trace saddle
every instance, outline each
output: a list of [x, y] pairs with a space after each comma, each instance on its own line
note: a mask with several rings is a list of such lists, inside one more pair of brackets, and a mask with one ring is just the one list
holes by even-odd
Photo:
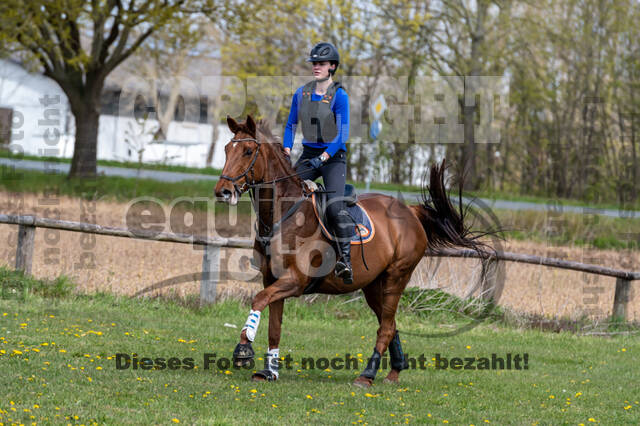
[[[354, 230], [350, 244], [363, 244], [369, 241], [373, 238], [375, 231], [373, 223], [365, 209], [357, 202], [357, 194], [353, 185], [346, 183], [345, 188], [344, 197], [348, 213], [353, 221]], [[326, 215], [326, 210], [328, 195], [323, 186], [307, 179], [305, 183], [307, 189], [311, 194], [314, 208], [314, 212], [321, 226], [323, 232], [329, 240], [334, 241], [335, 239], [331, 231], [332, 227]]]

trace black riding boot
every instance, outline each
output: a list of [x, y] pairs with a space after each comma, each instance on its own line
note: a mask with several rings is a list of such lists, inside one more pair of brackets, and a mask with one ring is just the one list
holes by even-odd
[[353, 275], [350, 257], [350, 251], [351, 245], [349, 241], [344, 242], [340, 242], [338, 243], [340, 251], [340, 257], [336, 263], [335, 268], [335, 272], [338, 277], [342, 278], [345, 284], [352, 284], [353, 280]]
[[344, 284], [353, 284], [353, 275], [350, 255], [351, 245], [350, 241], [355, 229], [355, 225], [346, 210], [342, 209], [334, 216], [334, 229], [337, 239], [337, 243], [339, 250], [339, 255], [335, 267], [335, 275], [343, 279]]

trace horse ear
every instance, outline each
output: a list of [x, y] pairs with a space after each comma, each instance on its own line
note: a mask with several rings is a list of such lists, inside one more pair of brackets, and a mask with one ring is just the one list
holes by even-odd
[[227, 115], [227, 121], [229, 128], [233, 134], [237, 134], [240, 129], [240, 127], [239, 125], [231, 116]]
[[250, 134], [254, 137], [256, 136], [256, 124], [251, 115], [248, 115], [245, 123], [248, 129]]

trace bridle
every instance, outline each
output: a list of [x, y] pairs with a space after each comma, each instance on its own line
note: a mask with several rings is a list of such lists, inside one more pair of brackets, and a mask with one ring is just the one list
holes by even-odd
[[[242, 174], [234, 177], [222, 174], [220, 175], [220, 179], [225, 179], [231, 182], [240, 195], [246, 190], [263, 185], [271, 184], [305, 173], [302, 171], [287, 175], [267, 181], [255, 182], [253, 168], [258, 157], [260, 147], [262, 143], [255, 138], [245, 138], [235, 139], [236, 138], [229, 140], [232, 142], [252, 141], [256, 143], [257, 147], [253, 157], [249, 165]], [[249, 183], [246, 178], [242, 186], [240, 188], [235, 182], [244, 177], [248, 176], [251, 172], [251, 182]]]
[[[305, 195], [293, 205], [283, 216], [279, 221], [270, 226], [263, 221], [259, 213], [259, 207], [257, 204], [255, 194], [255, 188], [265, 185], [272, 184], [301, 174], [303, 172], [298, 172], [268, 181], [255, 182], [253, 168], [257, 160], [261, 143], [255, 138], [250, 138], [231, 139], [231, 142], [236, 142], [251, 141], [256, 143], [257, 147], [253, 157], [250, 163], [243, 173], [235, 177], [221, 174], [219, 179], [225, 179], [231, 182], [238, 194], [242, 194], [245, 190], [249, 189], [253, 190], [249, 192], [254, 209], [257, 214], [257, 219], [264, 227], [267, 233], [264, 237], [258, 234], [257, 240], [262, 244], [266, 252], [275, 231], [281, 226], [284, 221], [292, 215], [307, 197]], [[275, 191], [272, 192], [271, 213], [272, 217], [275, 204]], [[236, 182], [245, 176], [245, 180], [241, 186], [237, 185]], [[248, 182], [247, 176], [251, 173], [251, 182]]]
[[[252, 187], [256, 185], [254, 175], [253, 168], [257, 160], [261, 144], [257, 139], [253, 138], [247, 138], [235, 139], [235, 138], [230, 140], [233, 142], [254, 141], [257, 145], [254, 155], [249, 165], [245, 171], [241, 174], [235, 177], [231, 177], [227, 175], [221, 174], [219, 179], [225, 179], [230, 181], [233, 185], [238, 194], [242, 194], [245, 190]], [[241, 188], [235, 182], [244, 177], [245, 177], [245, 181]], [[246, 178], [249, 173], [251, 173], [251, 183], [248, 183]]]
[[[255, 225], [256, 231], [256, 240], [262, 245], [264, 253], [269, 257], [269, 250], [270, 242], [276, 232], [288, 218], [292, 216], [302, 203], [307, 199], [309, 194], [306, 194], [294, 203], [278, 222], [274, 223], [270, 226], [261, 219], [254, 191], [256, 187], [275, 183], [282, 180], [288, 179], [294, 176], [299, 176], [302, 172], [298, 172], [268, 181], [255, 182], [253, 168], [257, 160], [261, 143], [255, 138], [243, 138], [237, 139], [233, 138], [230, 142], [236, 142], [251, 141], [256, 143], [257, 147], [253, 157], [249, 165], [242, 174], [235, 177], [231, 177], [227, 175], [221, 174], [219, 179], [225, 179], [231, 182], [238, 194], [242, 194], [245, 189], [252, 189], [249, 193], [253, 207], [257, 215], [257, 220]], [[251, 172], [251, 183], [248, 183], [246, 178], [241, 188], [235, 182], [246, 176]], [[257, 225], [258, 220], [262, 224], [266, 231], [266, 235], [260, 237]], [[276, 195], [275, 190], [272, 192], [271, 209], [272, 218], [275, 205], [275, 199]], [[363, 262], [367, 270], [369, 269], [364, 258], [364, 250], [361, 251]], [[362, 245], [362, 236], [359, 237]]]

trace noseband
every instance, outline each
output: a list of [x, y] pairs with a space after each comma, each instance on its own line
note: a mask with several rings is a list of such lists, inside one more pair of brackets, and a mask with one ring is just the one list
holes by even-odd
[[[256, 185], [254, 177], [253, 168], [258, 157], [258, 155], [261, 144], [257, 139], [253, 138], [242, 138], [240, 139], [231, 139], [231, 142], [254, 141], [257, 145], [253, 158], [246, 170], [241, 174], [235, 177], [231, 177], [223, 174], [220, 175], [220, 179], [225, 179], [231, 182], [238, 194], [242, 194], [244, 190]], [[235, 182], [244, 177], [248, 176], [249, 173], [251, 173], [251, 182], [249, 183], [245, 177], [245, 183], [243, 183], [242, 187], [238, 187], [237, 183]]]

